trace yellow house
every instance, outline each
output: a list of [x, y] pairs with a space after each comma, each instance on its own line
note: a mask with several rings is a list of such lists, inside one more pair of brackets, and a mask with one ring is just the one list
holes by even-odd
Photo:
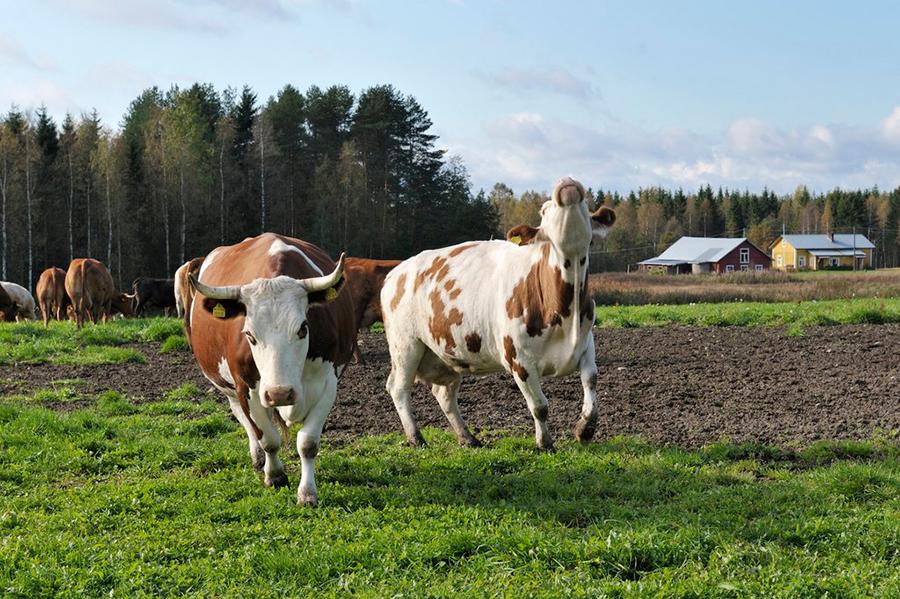
[[817, 270], [825, 268], [842, 267], [854, 268], [861, 269], [873, 267], [873, 251], [875, 247], [863, 234], [810, 234], [808, 235], [783, 235], [776, 239], [769, 247], [773, 262], [772, 268], [778, 270]]

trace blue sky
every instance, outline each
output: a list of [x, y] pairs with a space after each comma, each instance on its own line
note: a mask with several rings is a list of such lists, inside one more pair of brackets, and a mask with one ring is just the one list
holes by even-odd
[[45, 0], [26, 3], [0, 0], [7, 25], [0, 37], [0, 108], [46, 104], [55, 116], [97, 109], [108, 124], [115, 127], [131, 99], [147, 86], [211, 82], [219, 88], [249, 84], [264, 98], [289, 82], [300, 88], [344, 82], [357, 92], [371, 85], [388, 82], [417, 97], [430, 113], [443, 148], [463, 158], [478, 188], [503, 180], [517, 191], [549, 188], [557, 177], [570, 173], [591, 186], [622, 190], [651, 185], [692, 188], [702, 184], [789, 191], [802, 182], [815, 189], [900, 185], [900, 9], [897, 3], [746, 2], [542, 2], [486, 0], [377, 1], [345, 0]]

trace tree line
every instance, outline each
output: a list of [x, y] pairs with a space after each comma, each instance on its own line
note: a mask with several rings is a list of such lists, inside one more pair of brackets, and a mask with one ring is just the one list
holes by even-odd
[[424, 249], [495, 235], [498, 216], [483, 194], [475, 195], [464, 164], [437, 147], [428, 112], [413, 98], [388, 85], [374, 86], [355, 96], [346, 86], [312, 87], [303, 92], [289, 84], [263, 102], [251, 88], [217, 90], [210, 84], [196, 84], [186, 88], [147, 89], [131, 102], [118, 128], [102, 123], [96, 112], [76, 118], [68, 114], [59, 126], [44, 107], [29, 113], [12, 106], [0, 124], [0, 278], [33, 284], [43, 269], [52, 265], [66, 267], [73, 257], [96, 257], [109, 265], [120, 288], [139, 275], [167, 277], [185, 260], [266, 230], [312, 240], [331, 253], [373, 257], [405, 257]]
[[[353, 94], [347, 86], [310, 87], [304, 92], [289, 84], [262, 102], [250, 87], [219, 89], [200, 83], [184, 88], [148, 88], [132, 101], [118, 126], [103, 123], [96, 113], [65, 117], [58, 125], [43, 106], [32, 113], [13, 107], [0, 120], [0, 278], [32, 286], [44, 267], [66, 266], [73, 257], [93, 257], [108, 263], [120, 288], [137, 276], [168, 276], [187, 259], [267, 230], [307, 239], [336, 256], [340, 251], [363, 257], [404, 258], [426, 249], [468, 240], [498, 237], [517, 223], [539, 224], [539, 206], [549, 198], [544, 191], [526, 190], [518, 194], [502, 182], [475, 193], [463, 162], [439, 149], [428, 112], [414, 97], [384, 84]], [[681, 236], [746, 236], [763, 249], [783, 231], [799, 233], [857, 230], [876, 243], [878, 266], [900, 266], [900, 190], [841, 190], [813, 193], [800, 186], [791, 194], [714, 189], [707, 185], [693, 192], [650, 187], [624, 194], [592, 188], [590, 202], [615, 207], [618, 219], [607, 240], [595, 246], [591, 270], [623, 270], [638, 261], [659, 253]]]
[[[650, 187], [622, 194], [601, 189], [589, 189], [591, 205], [606, 204], [616, 209], [617, 219], [606, 240], [592, 246], [591, 270], [625, 270], [639, 261], [659, 254], [682, 236], [719, 237], [746, 237], [763, 250], [783, 232], [807, 234], [836, 232], [865, 234], [876, 246], [875, 260], [878, 267], [900, 267], [900, 187], [887, 193], [876, 188], [859, 190], [834, 189], [828, 192], [812, 194], [805, 186], [799, 186], [793, 193], [779, 195], [767, 189], [757, 192], [713, 188], [707, 184], [694, 192]], [[549, 198], [545, 192], [525, 191], [518, 195], [507, 185], [498, 182], [487, 197], [498, 213], [501, 231], [523, 222], [535, 225], [540, 222], [539, 208]]]

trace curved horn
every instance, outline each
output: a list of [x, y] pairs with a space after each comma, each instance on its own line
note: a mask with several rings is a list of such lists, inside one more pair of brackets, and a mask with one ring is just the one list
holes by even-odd
[[228, 286], [216, 287], [208, 286], [200, 282], [192, 272], [188, 277], [192, 287], [207, 298], [221, 300], [236, 300], [240, 298], [240, 286]]
[[343, 275], [345, 259], [345, 253], [342, 253], [334, 270], [329, 274], [318, 277], [308, 278], [301, 281], [303, 287], [308, 293], [312, 293], [330, 288], [334, 286], [339, 282]]

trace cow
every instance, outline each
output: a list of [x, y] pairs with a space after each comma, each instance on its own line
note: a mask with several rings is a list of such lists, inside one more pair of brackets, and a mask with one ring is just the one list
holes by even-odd
[[[351, 257], [347, 257], [345, 272], [348, 287], [353, 297], [355, 309], [355, 315], [358, 330], [367, 329], [377, 321], [382, 320], [382, 315], [380, 293], [386, 276], [395, 267], [400, 264], [400, 260], [379, 260]], [[365, 363], [357, 345], [354, 346], [353, 356], [355, 363]]]
[[176, 306], [175, 289], [175, 279], [160, 279], [144, 277], [139, 277], [132, 283], [132, 289], [135, 299], [134, 312], [136, 316], [143, 316], [147, 309], [153, 307], [163, 309], [165, 314], [168, 315], [169, 309]]
[[4, 287], [0, 286], [0, 316], [3, 322], [10, 322], [16, 319], [17, 306], [3, 288]]
[[66, 292], [65, 283], [66, 272], [62, 269], [57, 267], [52, 267], [43, 271], [38, 280], [36, 290], [36, 295], [42, 315], [44, 326], [48, 326], [49, 320], [53, 318], [62, 321], [65, 317], [69, 298]]
[[296, 494], [300, 505], [317, 505], [318, 498], [313, 471], [323, 425], [335, 401], [338, 377], [350, 360], [357, 330], [351, 294], [343, 292], [345, 259], [342, 254], [336, 265], [322, 249], [301, 240], [269, 233], [231, 245], [217, 248], [206, 257], [197, 275], [188, 278], [196, 293], [189, 312], [190, 343], [196, 360], [205, 377], [228, 398], [232, 412], [247, 433], [253, 467], [264, 472], [264, 485], [278, 487], [290, 484], [278, 454], [282, 441], [273, 418], [285, 428], [294, 423], [302, 423], [296, 441], [301, 460], [301, 480]]
[[82, 327], [87, 317], [95, 324], [101, 318], [105, 323], [110, 315], [113, 299], [116, 295], [112, 277], [106, 266], [98, 260], [87, 258], [75, 258], [70, 264], [65, 276], [65, 288], [73, 307], [72, 311], [78, 328]]
[[462, 445], [478, 446], [479, 442], [469, 431], [456, 403], [462, 373], [483, 374], [503, 370], [510, 373], [524, 396], [534, 421], [537, 447], [552, 450], [553, 442], [547, 425], [548, 403], [540, 387], [541, 376], [565, 376], [579, 369], [584, 395], [582, 411], [574, 433], [579, 442], [589, 442], [596, 427], [595, 389], [597, 374], [593, 336], [594, 304], [586, 292], [589, 247], [593, 237], [603, 237], [615, 220], [615, 212], [605, 206], [590, 214], [583, 185], [567, 177], [558, 181], [550, 200], [543, 204], [541, 226], [531, 244], [520, 245], [498, 240], [465, 243], [442, 249], [425, 251], [401, 263], [387, 275], [381, 294], [386, 336], [390, 349], [392, 368], [386, 384], [410, 444], [419, 446], [425, 443], [410, 409], [410, 394], [416, 379], [429, 385]]
[[36, 318], [35, 309], [35, 301], [30, 292], [20, 285], [12, 282], [0, 282], [0, 285], [15, 305], [15, 313], [14, 317], [16, 321], [25, 320], [31, 320]]
[[110, 314], [120, 314], [126, 318], [135, 316], [134, 310], [135, 298], [134, 294], [118, 293], [113, 295], [110, 306]]
[[176, 305], [176, 309], [178, 317], [186, 320], [185, 315], [189, 311], [193, 297], [193, 290], [189, 282], [188, 276], [192, 274], [196, 275], [205, 257], [196, 257], [185, 263], [176, 270], [174, 278], [174, 292]]

